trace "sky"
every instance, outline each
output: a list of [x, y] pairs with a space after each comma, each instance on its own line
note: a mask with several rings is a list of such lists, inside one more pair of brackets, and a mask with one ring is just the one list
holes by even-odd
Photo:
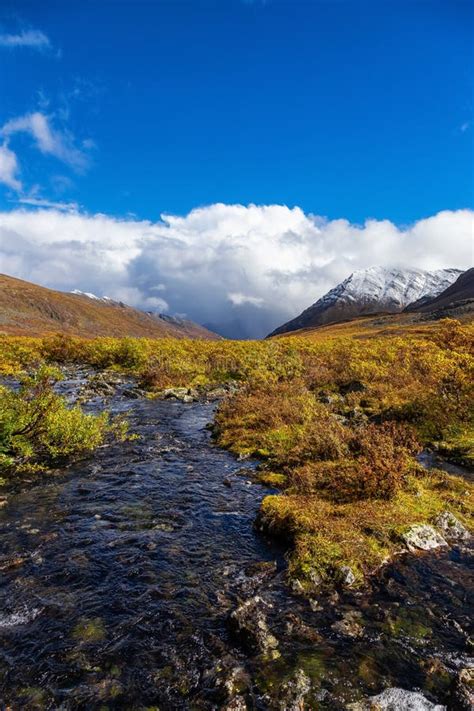
[[138, 307], [183, 314], [234, 334], [260, 336], [296, 314], [355, 269], [378, 264], [433, 268], [452, 266], [467, 268], [472, 262], [473, 154], [473, 3], [460, 0], [316, 0], [307, 2], [275, 0], [100, 1], [30, 2], [4, 0], [0, 5], [0, 270], [56, 289], [79, 289], [122, 299]]

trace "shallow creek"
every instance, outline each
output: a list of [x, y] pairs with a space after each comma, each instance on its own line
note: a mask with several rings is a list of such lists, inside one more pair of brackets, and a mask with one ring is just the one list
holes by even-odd
[[[228, 692], [227, 680], [238, 667], [248, 709], [284, 708], [278, 700], [282, 683], [299, 667], [311, 678], [314, 692], [307, 708], [342, 709], [350, 702], [392, 686], [421, 690], [430, 700], [451, 705], [450, 689], [457, 670], [468, 665], [469, 552], [455, 548], [435, 555], [405, 556], [386, 568], [364, 592], [338, 592], [310, 602], [292, 595], [285, 584], [283, 551], [254, 532], [253, 524], [261, 498], [272, 491], [251, 482], [251, 477], [231, 455], [212, 445], [208, 428], [216, 404], [126, 399], [118, 393], [106, 406], [128, 415], [131, 430], [142, 438], [102, 448], [90, 458], [36, 484], [8, 493], [8, 502], [0, 511], [0, 707], [15, 709], [222, 709], [235, 691]], [[242, 648], [229, 632], [228, 614], [244, 600], [257, 593], [265, 600], [269, 628], [279, 641], [279, 658], [265, 661]], [[276, 560], [276, 570], [257, 564]], [[97, 400], [88, 406], [92, 410], [103, 406]]]

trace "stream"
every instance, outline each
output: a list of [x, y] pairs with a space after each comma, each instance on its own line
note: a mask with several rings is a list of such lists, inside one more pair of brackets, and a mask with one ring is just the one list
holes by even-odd
[[[166, 711], [185, 709], [223, 709], [237, 695], [247, 706], [229, 705], [228, 709], [297, 709], [282, 699], [282, 684], [301, 668], [313, 683], [308, 709], [345, 709], [349, 703], [391, 687], [421, 690], [427, 699], [457, 709], [451, 693], [457, 672], [471, 665], [469, 633], [469, 596], [472, 592], [472, 552], [456, 547], [429, 555], [405, 555], [383, 570], [365, 591], [334, 592], [311, 602], [291, 594], [285, 582], [285, 551], [253, 530], [253, 524], [261, 499], [273, 491], [252, 482], [252, 463], [243, 463], [212, 444], [208, 424], [212, 419], [216, 403], [128, 399], [119, 390], [106, 405], [115, 413], [125, 413], [138, 440], [101, 447], [93, 456], [35, 484], [10, 493], [0, 513], [0, 709], [152, 709]], [[280, 644], [273, 659], [252, 654], [233, 636], [228, 623], [230, 612], [257, 593], [263, 599], [269, 628]], [[87, 405], [92, 412], [104, 406], [99, 399]]]

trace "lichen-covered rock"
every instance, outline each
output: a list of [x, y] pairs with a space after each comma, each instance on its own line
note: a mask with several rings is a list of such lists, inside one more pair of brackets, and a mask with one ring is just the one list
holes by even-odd
[[441, 705], [430, 702], [425, 696], [418, 692], [409, 691], [399, 688], [390, 688], [385, 690], [380, 694], [359, 702], [354, 703], [347, 706], [350, 711], [446, 711], [446, 706]]
[[266, 615], [266, 609], [269, 605], [259, 596], [255, 596], [247, 600], [231, 613], [229, 620], [230, 626], [235, 635], [245, 649], [252, 653], [261, 653], [273, 656], [277, 656], [275, 653], [278, 646], [278, 641], [271, 633], [268, 626]]
[[436, 518], [434, 522], [438, 529], [442, 531], [444, 537], [448, 540], [463, 540], [465, 541], [470, 539], [471, 535], [464, 525], [449, 511], [445, 511]]
[[306, 707], [305, 700], [311, 690], [311, 682], [309, 678], [302, 669], [298, 669], [293, 676], [282, 685], [279, 696], [278, 707], [279, 711], [304, 711]]
[[442, 546], [447, 546], [447, 542], [435, 528], [427, 524], [418, 524], [411, 527], [403, 533], [401, 537], [407, 547], [410, 551], [421, 550], [430, 550], [438, 548]]

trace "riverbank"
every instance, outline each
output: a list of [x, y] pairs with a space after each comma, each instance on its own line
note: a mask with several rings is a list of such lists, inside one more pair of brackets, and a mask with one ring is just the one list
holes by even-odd
[[[464, 601], [469, 585], [469, 552], [460, 545], [421, 557], [409, 555], [384, 568], [364, 590], [338, 589], [304, 597], [293, 594], [286, 584], [285, 551], [252, 527], [262, 498], [275, 492], [254, 482], [255, 464], [243, 462], [212, 444], [209, 427], [217, 404], [129, 397], [130, 382], [122, 382], [105, 398], [94, 396], [83, 407], [97, 413], [105, 406], [115, 415], [127, 415], [130, 429], [140, 437], [98, 449], [91, 458], [62, 470], [60, 475], [12, 494], [0, 514], [2, 582], [0, 586], [1, 698], [14, 708], [79, 708], [242, 709], [343, 708], [394, 687], [422, 690], [426, 699], [458, 708], [454, 703], [461, 692], [460, 674], [469, 664], [469, 617]], [[76, 381], [71, 389], [67, 380], [61, 385], [68, 398], [82, 389]]]

